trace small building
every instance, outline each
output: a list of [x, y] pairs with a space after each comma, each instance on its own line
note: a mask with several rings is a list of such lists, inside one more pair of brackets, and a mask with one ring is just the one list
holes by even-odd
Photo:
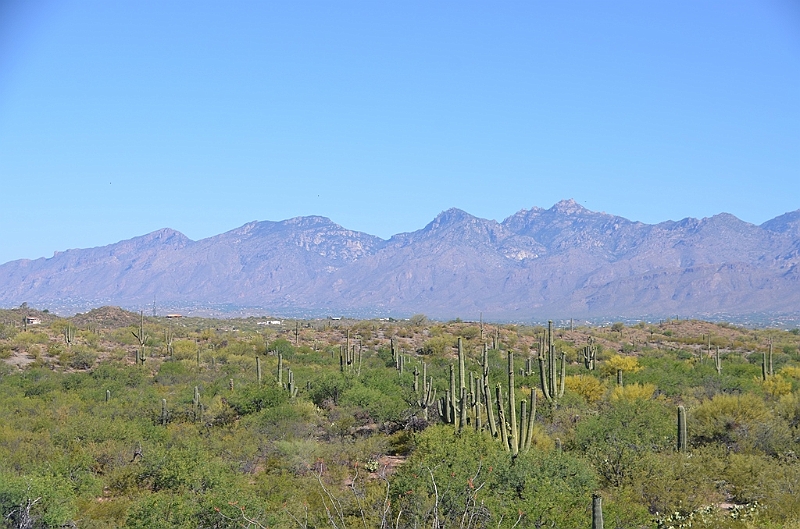
[[25, 321], [26, 325], [38, 325], [42, 324], [40, 319], [36, 317], [26, 316]]
[[168, 319], [178, 319], [183, 317], [182, 314], [172, 313], [174, 314], [167, 314], [166, 317]]

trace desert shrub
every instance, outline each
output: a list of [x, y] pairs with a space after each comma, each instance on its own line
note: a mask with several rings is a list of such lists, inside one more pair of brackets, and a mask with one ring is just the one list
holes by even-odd
[[93, 367], [98, 355], [90, 350], [83, 348], [76, 348], [66, 357], [66, 364], [70, 369], [87, 370]]
[[622, 386], [615, 386], [612, 391], [610, 397], [611, 401], [615, 401], [626, 400], [630, 401], [651, 399], [656, 389], [654, 385], [650, 384], [643, 384], [635, 383]]
[[407, 408], [407, 406], [403, 400], [386, 394], [375, 388], [366, 387], [360, 384], [356, 384], [343, 392], [339, 401], [341, 405], [361, 408], [368, 414], [371, 419], [377, 422], [381, 422], [398, 420]]
[[192, 340], [173, 340], [173, 355], [176, 360], [183, 360], [196, 359], [197, 349], [197, 343]]
[[258, 413], [244, 419], [242, 424], [254, 424], [260, 433], [272, 440], [285, 439], [289, 440], [303, 438], [310, 436], [317, 426], [318, 415], [314, 405], [306, 401], [296, 399], [262, 409]]
[[46, 344], [50, 343], [50, 337], [45, 333], [37, 331], [29, 331], [27, 332], [22, 332], [18, 333], [13, 337], [12, 342], [16, 345], [26, 347], [35, 344]]
[[59, 476], [51, 474], [32, 474], [25, 477], [0, 471], [0, 511], [8, 523], [8, 527], [27, 527], [21, 524], [20, 509], [30, 505], [30, 514], [37, 520], [41, 527], [61, 527], [72, 525], [76, 515], [75, 495], [66, 481]]
[[800, 520], [800, 504], [796, 492], [800, 482], [800, 467], [796, 464], [787, 464], [787, 461], [750, 454], [731, 454], [727, 460], [721, 477], [724, 481], [726, 491], [737, 504], [760, 504], [764, 506], [763, 514], [775, 522], [782, 523]]
[[630, 356], [614, 355], [600, 365], [600, 370], [602, 374], [609, 376], [615, 376], [618, 370], [628, 373], [636, 372], [642, 369], [636, 357]]
[[465, 340], [473, 340], [480, 337], [481, 332], [479, 326], [465, 326], [456, 330], [455, 335], [461, 337]]
[[737, 452], [777, 454], [791, 449], [792, 439], [788, 423], [775, 416], [760, 397], [749, 393], [741, 395], [718, 395], [690, 410], [688, 430], [693, 442], [700, 444], [719, 444]]
[[672, 411], [660, 403], [652, 400], [640, 401], [619, 400], [597, 415], [581, 421], [576, 427], [573, 448], [585, 455], [605, 482], [613, 486], [620, 486], [629, 482], [638, 470], [646, 453], [668, 451], [674, 444], [676, 428]]
[[154, 380], [157, 384], [166, 385], [187, 384], [194, 376], [188, 366], [182, 362], [176, 361], [165, 361], [160, 366], [158, 372], [154, 378]]
[[791, 381], [785, 378], [782, 375], [778, 374], [777, 375], [771, 376], [762, 382], [762, 386], [766, 394], [774, 398], [777, 398], [792, 392], [792, 385]]
[[353, 383], [352, 379], [341, 373], [328, 372], [313, 379], [311, 384], [312, 388], [309, 393], [309, 396], [316, 405], [321, 407], [330, 404], [338, 404], [340, 398], [345, 391], [351, 387]]
[[8, 325], [0, 323], [0, 339], [7, 339], [12, 338], [19, 332], [16, 328], [11, 325]]
[[240, 356], [253, 357], [256, 351], [255, 346], [246, 342], [236, 341], [227, 345], [223, 350], [226, 354], [231, 355]]
[[580, 396], [589, 404], [596, 403], [602, 399], [606, 391], [605, 385], [595, 377], [588, 375], [571, 375], [566, 377], [564, 383], [567, 390]]
[[[416, 448], [406, 464], [399, 469], [391, 484], [392, 508], [399, 517], [402, 528], [435, 524], [434, 517], [445, 527], [458, 526], [462, 519], [471, 519], [476, 526], [512, 526], [516, 522], [527, 527], [576, 527], [584, 525], [591, 492], [596, 488], [596, 479], [590, 468], [569, 454], [538, 450], [520, 454], [515, 460], [495, 442], [486, 442], [483, 436], [470, 430], [457, 433], [450, 428], [435, 426], [417, 435]], [[437, 499], [437, 514], [432, 510]]]
[[455, 340], [452, 336], [446, 335], [444, 336], [439, 336], [433, 337], [425, 341], [420, 351], [423, 354], [441, 356], [450, 352], [455, 344]]
[[283, 338], [278, 338], [268, 344], [267, 351], [281, 354], [286, 359], [292, 358], [295, 352], [295, 349], [287, 339]]
[[721, 459], [723, 452], [712, 449], [698, 449], [692, 451], [691, 455], [675, 452], [650, 453], [644, 454], [639, 463], [637, 472], [631, 476], [630, 486], [639, 496], [650, 512], [688, 514], [705, 506], [723, 501], [726, 496], [717, 488], [724, 464]]
[[266, 386], [260, 387], [253, 385], [247, 385], [242, 388], [237, 390], [227, 397], [228, 404], [240, 415], [246, 415], [285, 403], [289, 398], [288, 392], [276, 386]]

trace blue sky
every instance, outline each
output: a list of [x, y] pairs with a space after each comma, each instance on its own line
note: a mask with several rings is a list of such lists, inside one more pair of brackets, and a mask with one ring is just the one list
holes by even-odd
[[456, 206], [480, 217], [501, 220], [519, 210], [572, 198], [586, 207], [649, 223], [728, 212], [755, 224], [800, 207], [800, 6], [795, 0], [721, 1], [541, 2], [368, 2], [42, 1], [0, 0], [0, 261], [51, 256], [55, 250], [104, 245], [169, 226], [196, 240], [257, 220], [278, 220], [317, 213], [346, 227], [385, 237], [421, 228], [442, 210]]

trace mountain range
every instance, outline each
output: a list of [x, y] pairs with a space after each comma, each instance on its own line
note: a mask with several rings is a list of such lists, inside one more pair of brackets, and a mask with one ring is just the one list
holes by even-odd
[[165, 229], [103, 247], [56, 252], [52, 258], [13, 261], [0, 265], [0, 306], [14, 306], [26, 302], [39, 306], [84, 307], [111, 304], [127, 307], [147, 307], [156, 299], [160, 306], [173, 308], [204, 307], [250, 308], [272, 313], [390, 315], [401, 316], [420, 312], [436, 318], [460, 317], [523, 320], [552, 317], [592, 318], [621, 316], [795, 313], [800, 305], [800, 209], [755, 226], [726, 213], [707, 218], [647, 224], [585, 209], [572, 200], [564, 200], [547, 209], [522, 210], [500, 222], [479, 218], [455, 208], [441, 213], [424, 228], [385, 239], [344, 228], [321, 216], [305, 216], [277, 222], [253, 222], [219, 235], [195, 241], [174, 230]]

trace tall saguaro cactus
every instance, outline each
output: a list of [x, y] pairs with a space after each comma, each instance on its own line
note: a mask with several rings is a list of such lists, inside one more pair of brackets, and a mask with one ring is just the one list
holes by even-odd
[[[507, 400], [503, 399], [501, 384], [496, 384], [496, 403], [498, 415], [498, 420], [494, 430], [499, 431], [500, 440], [505, 450], [510, 451], [515, 458], [521, 452], [527, 452], [530, 448], [532, 442], [536, 409], [536, 389], [531, 387], [530, 408], [527, 401], [521, 399], [519, 421], [517, 417], [517, 409], [515, 395], [514, 364], [513, 353], [509, 352], [508, 357], [508, 370], [509, 386]], [[489, 415], [490, 429], [494, 420], [493, 416]], [[491, 406], [491, 400], [487, 400], [487, 406]], [[508, 407], [506, 411], [506, 400]], [[485, 380], [485, 384], [489, 383]]]
[[597, 347], [594, 343], [594, 339], [590, 337], [589, 342], [582, 350], [584, 365], [588, 370], [595, 370], [596, 361]]
[[467, 397], [466, 379], [465, 360], [462, 338], [460, 336], [457, 341], [459, 380], [459, 388], [458, 392], [459, 398], [459, 429], [466, 427], [467, 423], [468, 408]]
[[75, 333], [75, 329], [69, 323], [64, 329], [63, 334], [68, 348], [70, 348], [74, 341]]
[[686, 413], [684, 406], [680, 405], [677, 409], [677, 448], [678, 452], [686, 452], [688, 447], [687, 438]]
[[560, 360], [560, 373], [559, 371], [552, 330], [552, 321], [549, 321], [546, 342], [545, 346], [547, 350], [543, 355], [541, 346], [540, 349], [539, 360], [541, 389], [547, 401], [553, 403], [563, 396], [565, 388], [566, 362], [565, 354], [562, 352]]
[[516, 415], [515, 396], [514, 364], [513, 357], [513, 352], [509, 351], [508, 354], [508, 368], [509, 394], [510, 424], [510, 437], [509, 442], [511, 445], [512, 456], [517, 456], [519, 451], [519, 435]]
[[417, 402], [418, 406], [422, 409], [423, 414], [423, 418], [427, 421], [429, 417], [428, 409], [436, 402], [436, 391], [433, 387], [433, 378], [427, 379], [427, 364], [423, 362], [422, 381], [422, 387], [420, 392], [418, 377], [420, 372], [415, 367], [414, 376], [414, 392], [418, 395]]
[[148, 337], [144, 329], [144, 322], [143, 311], [140, 311], [140, 323], [138, 331], [131, 331], [132, 333], [139, 343], [139, 350], [137, 350], [137, 364], [143, 365], [146, 359], [145, 352], [145, 345]]
[[172, 360], [174, 356], [174, 346], [173, 348], [174, 335], [172, 327], [165, 329], [165, 340], [166, 350], [167, 356]]
[[774, 375], [773, 364], [773, 341], [771, 337], [769, 338], [768, 361], [768, 372], [769, 376], [773, 376]]
[[602, 502], [602, 498], [598, 494], [594, 494], [592, 498], [592, 529], [603, 529], [603, 521]]
[[201, 411], [200, 413], [201, 406], [199, 386], [194, 386], [193, 401], [192, 403], [193, 407], [193, 413], [195, 421], [200, 420]]

